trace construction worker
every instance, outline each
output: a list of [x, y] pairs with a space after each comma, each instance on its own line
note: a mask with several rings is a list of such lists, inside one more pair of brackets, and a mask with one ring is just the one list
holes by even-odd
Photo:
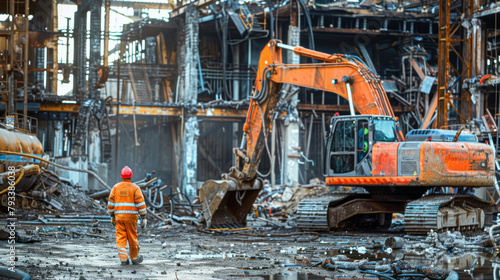
[[[108, 211], [111, 216], [111, 221], [116, 228], [116, 241], [120, 260], [122, 265], [129, 265], [129, 255], [131, 260], [132, 264], [140, 264], [143, 260], [143, 256], [139, 254], [140, 247], [137, 240], [138, 236], [137, 229], [137, 225], [138, 215], [140, 215], [142, 220], [142, 228], [145, 228], [147, 224], [146, 213], [147, 212], [144, 197], [139, 187], [130, 180], [133, 175], [132, 170], [126, 165], [121, 172], [122, 181], [114, 186], [111, 192], [108, 202]], [[128, 240], [129, 253], [128, 255], [126, 248]]]

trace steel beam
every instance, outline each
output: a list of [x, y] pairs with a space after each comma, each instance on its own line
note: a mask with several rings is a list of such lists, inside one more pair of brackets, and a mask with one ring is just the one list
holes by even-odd
[[439, 19], [439, 31], [438, 54], [438, 93], [437, 91], [438, 96], [437, 127], [439, 128], [447, 125], [448, 108], [449, 94], [447, 89], [449, 82], [449, 69], [448, 71], [450, 42], [449, 37], [450, 31], [450, 1], [446, 0], [440, 0], [439, 11], [440, 14]]
[[[157, 2], [151, 2], [143, 1], [145, 2], [122, 0], [112, 0], [110, 1], [109, 2], [111, 7], [125, 7], [137, 9], [153, 9], [170, 10], [174, 9], [171, 3]], [[57, 0], [58, 5], [59, 4], [68, 4], [68, 2], [64, 0]]]
[[[448, 126], [448, 119], [449, 107], [453, 108], [457, 113], [460, 118], [460, 123], [465, 123], [471, 119], [471, 110], [470, 93], [462, 91], [462, 85], [464, 80], [470, 78], [472, 74], [472, 53], [471, 36], [468, 36], [468, 30], [459, 30], [463, 28], [467, 29], [470, 24], [467, 19], [470, 17], [474, 8], [474, 3], [470, 0], [462, 0], [461, 12], [462, 16], [455, 21], [453, 25], [450, 25], [450, 1], [444, 0], [440, 0], [439, 13], [440, 13], [439, 22], [438, 63], [438, 80], [437, 121], [436, 126], [439, 128]], [[453, 65], [450, 61], [450, 50], [454, 52], [458, 59], [457, 65]], [[461, 98], [451, 97], [452, 88], [458, 83], [459, 90], [457, 94]], [[462, 52], [459, 53], [452, 42], [457, 42], [462, 43]], [[454, 77], [457, 77], [455, 81], [450, 82], [450, 69], [453, 70]], [[458, 101], [459, 107], [453, 104], [454, 99]], [[460, 39], [453, 36], [460, 36]]]

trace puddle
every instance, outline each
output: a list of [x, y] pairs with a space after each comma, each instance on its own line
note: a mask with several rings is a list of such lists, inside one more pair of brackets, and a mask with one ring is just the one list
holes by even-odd
[[231, 275], [231, 277], [235, 277], [247, 280], [317, 280], [334, 279], [332, 278], [328, 278], [328, 276], [323, 276], [311, 274], [297, 273], [283, 273], [285, 274], [265, 275]]
[[[500, 280], [500, 258], [487, 251], [467, 252], [462, 252], [454, 254], [450, 254], [443, 251], [431, 254], [424, 250], [411, 252], [400, 250], [395, 250], [390, 253], [375, 249], [359, 250], [359, 247], [348, 247], [332, 250], [325, 247], [299, 247], [297, 252], [307, 257], [314, 258], [332, 257], [340, 255], [344, 255], [347, 261], [353, 262], [362, 260], [371, 261], [377, 261], [378, 263], [389, 264], [401, 260], [413, 266], [418, 265], [424, 265], [430, 267], [439, 267], [448, 270], [453, 270], [459, 274], [459, 279], [474, 280], [478, 279], [495, 280]], [[321, 278], [293, 278], [298, 276], [277, 276], [282, 278], [259, 278], [262, 279], [330, 279], [339, 278], [334, 276], [334, 272], [326, 272], [327, 277], [334, 277], [332, 278], [322, 278], [319, 276], [313, 276]], [[299, 277], [310, 277], [310, 275], [303, 275]]]
[[175, 254], [174, 257], [176, 259], [192, 260], [207, 259], [218, 259], [237, 258], [247, 258], [246, 254], [225, 253], [211, 254], [206, 254], [194, 253], [188, 250], [182, 250]]
[[[481, 257], [478, 257], [474, 267], [473, 271], [468, 271], [471, 267], [467, 265], [471, 256], [464, 256], [462, 260], [457, 260], [461, 258], [451, 259], [451, 263], [448, 263], [451, 269], [457, 272], [460, 280], [475, 280], [479, 279], [484, 280], [500, 280], [500, 263], [493, 263], [489, 260]], [[244, 279], [247, 280], [312, 280], [353, 279], [378, 279], [376, 276], [364, 275], [364, 278], [352, 278], [346, 275], [345, 276], [339, 275], [339, 272], [325, 271], [325, 275], [321, 275], [300, 273], [293, 273], [295, 272], [271, 275], [231, 275], [231, 277]], [[451, 267], [459, 265], [460, 267], [451, 268]], [[466, 268], [463, 266], [467, 264]], [[442, 267], [446, 269], [446, 266]]]

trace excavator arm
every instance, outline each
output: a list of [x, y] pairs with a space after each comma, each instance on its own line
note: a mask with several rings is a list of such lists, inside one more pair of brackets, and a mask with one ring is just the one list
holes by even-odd
[[[280, 98], [281, 88], [284, 83], [320, 90], [337, 94], [348, 100], [351, 108], [351, 115], [356, 110], [361, 114], [381, 115], [394, 116], [390, 103], [378, 77], [358, 59], [344, 55], [336, 54], [332, 55], [315, 51], [300, 47], [293, 47], [283, 44], [277, 40], [271, 40], [261, 52], [254, 89], [243, 130], [244, 134], [241, 146], [234, 149], [236, 157], [235, 166], [231, 167], [229, 173], [223, 175], [221, 180], [210, 180], [204, 183], [200, 191], [200, 199], [202, 204], [203, 216], [208, 227], [215, 226], [242, 225], [254, 202], [263, 186], [263, 182], [257, 175], [262, 152], [265, 148], [267, 136], [273, 129], [274, 110]], [[292, 65], [282, 63], [282, 49], [290, 50], [299, 55], [323, 61], [319, 63]], [[399, 133], [400, 141], [405, 141]]]
[[[299, 46], [293, 47], [283, 44], [276, 40], [272, 40], [266, 46], [261, 54], [255, 87], [257, 92], [262, 91], [262, 87], [266, 84], [266, 77], [275, 83], [285, 83], [320, 90], [337, 94], [350, 101], [358, 112], [363, 115], [371, 114], [374, 115], [385, 115], [394, 117], [393, 111], [379, 78], [361, 61], [355, 57], [339, 54], [332, 55], [311, 50]], [[323, 61], [323, 63], [301, 64], [297, 65], [283, 64], [281, 60], [283, 48], [289, 50], [300, 56], [308, 57]]]

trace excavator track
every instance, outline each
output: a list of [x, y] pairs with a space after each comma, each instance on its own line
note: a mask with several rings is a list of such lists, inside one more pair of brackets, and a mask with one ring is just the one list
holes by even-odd
[[341, 194], [337, 195], [320, 198], [310, 198], [302, 199], [299, 204], [297, 210], [297, 225], [299, 229], [304, 230], [329, 231], [330, 227], [328, 221], [328, 209], [331, 204], [339, 202], [349, 197], [349, 194]]
[[304, 230], [326, 231], [335, 230], [344, 230], [358, 227], [365, 228], [373, 228], [386, 227], [390, 226], [391, 217], [392, 213], [403, 212], [404, 208], [404, 201], [393, 201], [385, 199], [378, 199], [374, 198], [369, 194], [360, 194], [352, 193], [350, 194], [340, 194], [322, 198], [315, 198], [303, 199], [299, 204], [297, 211], [297, 225], [299, 229]]
[[409, 202], [405, 210], [405, 229], [408, 234], [425, 234], [431, 230], [438, 232], [449, 230], [455, 230], [463, 232], [478, 230], [484, 228], [485, 224], [490, 224], [492, 219], [492, 205], [488, 202], [480, 199], [472, 195], [429, 195], [422, 198]]

